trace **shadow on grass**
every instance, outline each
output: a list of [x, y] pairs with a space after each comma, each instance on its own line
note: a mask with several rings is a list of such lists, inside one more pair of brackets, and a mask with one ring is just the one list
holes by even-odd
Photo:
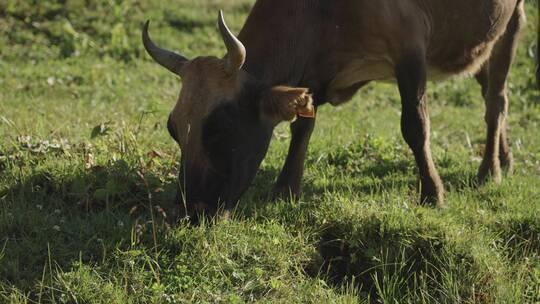
[[[425, 298], [432, 299], [444, 299], [452, 303], [454, 295], [457, 299], [474, 299], [477, 295], [472, 287], [475, 278], [484, 276], [483, 269], [479, 271], [477, 257], [469, 252], [455, 248], [453, 243], [449, 241], [442, 229], [425, 225], [409, 224], [394, 226], [381, 217], [375, 216], [362, 217], [355, 223], [329, 219], [323, 230], [318, 247], [320, 256], [308, 265], [307, 272], [313, 276], [321, 276], [329, 284], [339, 289], [345, 286], [354, 286], [365, 297], [371, 299], [371, 303], [385, 302], [388, 298], [406, 302]], [[489, 289], [490, 283], [481, 281], [477, 287], [480, 294]], [[461, 278], [458, 283], [453, 280], [457, 277]]]
[[[3, 207], [0, 211], [0, 241], [4, 247], [3, 256], [0, 260], [0, 277], [21, 290], [32, 290], [43, 278], [44, 269], [51, 267], [67, 271], [76, 262], [101, 265], [119, 250], [128, 250], [134, 246], [150, 248], [154, 246], [154, 228], [157, 238], [162, 238], [168, 228], [166, 217], [174, 207], [174, 199], [176, 192], [176, 177], [157, 175], [151, 171], [143, 172], [123, 161], [118, 161], [106, 167], [95, 167], [89, 170], [75, 170], [71, 173], [38, 172], [20, 182], [16, 181], [10, 188], [0, 195]], [[346, 172], [344, 176], [336, 177], [327, 186], [307, 182], [304, 187], [304, 200], [316, 202], [319, 195], [327, 191], [339, 193], [361, 193], [367, 196], [392, 188], [414, 187], [414, 172], [410, 172], [408, 162], [387, 160], [363, 166], [361, 170], [354, 173]], [[346, 247], [342, 248], [334, 243], [342, 236], [330, 233], [322, 236], [319, 247], [322, 259], [315, 261], [311, 268], [322, 269], [329, 274], [329, 283], [345, 282], [350, 275], [351, 254]], [[260, 170], [252, 186], [243, 199], [242, 216], [251, 217], [255, 209], [272, 203], [269, 195], [280, 170], [274, 167], [265, 167]], [[360, 176], [371, 176], [370, 181], [360, 180]], [[367, 276], [362, 282], [369, 285], [370, 280]], [[451, 183], [457, 182], [459, 176], [455, 175]], [[359, 178], [358, 182], [350, 181]]]
[[67, 271], [75, 262], [83, 262], [91, 265], [105, 262], [109, 256], [116, 254], [118, 249], [127, 250], [133, 246], [152, 248], [155, 241], [153, 234], [155, 230], [157, 238], [161, 238], [168, 225], [166, 221], [167, 213], [171, 210], [176, 188], [176, 180], [164, 178], [151, 173], [138, 171], [122, 161], [118, 161], [107, 167], [98, 167], [88, 170], [79, 170], [69, 175], [63, 175], [42, 171], [26, 178], [21, 182], [16, 182], [0, 196], [1, 209], [0, 214], [0, 252], [0, 276], [3, 282], [15, 286], [21, 290], [34, 290], [35, 285], [43, 280], [44, 273], [58, 268]]
[[[317, 253], [305, 268], [306, 273], [315, 278], [321, 278], [337, 290], [349, 286], [354, 286], [362, 295], [370, 298], [374, 302], [382, 300], [381, 296], [400, 298], [404, 300], [418, 299], [422, 297], [446, 299], [452, 303], [452, 296], [464, 299], [488, 299], [492, 296], [488, 291], [491, 281], [482, 282], [478, 292], [470, 288], [474, 284], [475, 274], [479, 277], [485, 275], [484, 269], [478, 270], [480, 261], [473, 253], [454, 248], [454, 244], [448, 241], [444, 226], [433, 225], [413, 221], [400, 227], [383, 216], [361, 216], [352, 222], [334, 218], [324, 219], [324, 224], [315, 243]], [[321, 215], [316, 203], [324, 193], [349, 195], [353, 193], [363, 196], [384, 199], [383, 192], [401, 192], [406, 188], [405, 195], [416, 193], [417, 178], [413, 161], [385, 159], [380, 159], [375, 163], [369, 162], [353, 168], [339, 166], [339, 176], [325, 176], [326, 182], [305, 183], [302, 200], [307, 202], [304, 207], [293, 207], [284, 218], [289, 219], [300, 218], [311, 211], [299, 211], [294, 208], [315, 209], [313, 213]], [[475, 171], [451, 163], [446, 166], [441, 166], [441, 175], [446, 187], [450, 191], [463, 192], [476, 188]], [[266, 192], [260, 189], [270, 189], [269, 181], [273, 181], [279, 172], [275, 167], [261, 172], [254, 185], [257, 189], [252, 191], [253, 200], [257, 200], [259, 205], [269, 204], [269, 200], [264, 200]], [[417, 194], [410, 196], [411, 205], [416, 204]], [[409, 219], [403, 218], [396, 221], [407, 223]], [[458, 277], [462, 277], [460, 282], [453, 281]]]

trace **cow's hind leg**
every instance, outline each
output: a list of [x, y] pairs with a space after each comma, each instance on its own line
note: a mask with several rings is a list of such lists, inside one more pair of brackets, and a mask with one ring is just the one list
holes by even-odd
[[[512, 153], [510, 147], [508, 143], [507, 133], [508, 125], [506, 120], [500, 130], [499, 149], [499, 157], [500, 167], [504, 170], [510, 175], [513, 171], [513, 158]], [[487, 63], [475, 76], [482, 89], [482, 95], [488, 106], [487, 100], [487, 96], [489, 80], [488, 74], [489, 72], [489, 66]]]
[[299, 197], [301, 190], [301, 185], [304, 168], [304, 164], [311, 135], [314, 129], [315, 122], [315, 118], [307, 118], [299, 117], [295, 122], [291, 124], [291, 140], [286, 161], [279, 176], [273, 191], [275, 196], [290, 197], [291, 195], [295, 198]]
[[402, 102], [402, 106], [401, 129], [405, 140], [412, 150], [419, 170], [421, 186], [421, 203], [427, 203], [439, 206], [443, 205], [443, 196], [444, 191], [442, 183], [433, 161], [430, 146], [430, 124], [425, 94], [426, 84], [426, 64], [424, 52], [420, 51], [412, 51], [403, 56], [396, 68], [396, 75], [401, 96]]
[[507, 27], [506, 33], [502, 36], [495, 46], [492, 54], [487, 64], [481, 72], [485, 74], [484, 78], [487, 79], [487, 84], [481, 82], [482, 86], [486, 87], [484, 96], [486, 105], [486, 110], [485, 119], [487, 126], [487, 140], [483, 160], [480, 166], [477, 179], [480, 183], [484, 182], [491, 176], [495, 182], [500, 182], [502, 178], [501, 166], [506, 167], [510, 172], [512, 169], [513, 161], [507, 137], [507, 123], [508, 101], [506, 89], [506, 84], [509, 71], [516, 52], [519, 34], [523, 21], [523, 3], [520, 3], [518, 6]]

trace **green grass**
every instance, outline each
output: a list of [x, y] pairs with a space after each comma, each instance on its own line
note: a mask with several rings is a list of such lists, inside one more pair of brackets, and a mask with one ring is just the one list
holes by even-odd
[[171, 225], [166, 219], [173, 200], [180, 151], [166, 133], [165, 119], [174, 105], [181, 81], [149, 60], [139, 41], [141, 24], [151, 18], [153, 38], [161, 44], [189, 55], [223, 55], [224, 50], [215, 26], [218, 9], [224, 9], [231, 27], [238, 32], [253, 0], [173, 1], [160, 0], [26, 1], [7, 0], [0, 2], [0, 303], [219, 303], [539, 303], [540, 295], [540, 93], [534, 89], [534, 58], [528, 55], [535, 46], [537, 15], [534, 2], [527, 4], [529, 21], [510, 80], [510, 138], [516, 160], [516, 173], [499, 185], [471, 186], [480, 158], [485, 135], [482, 102], [476, 82], [464, 78], [429, 85], [433, 152], [447, 190], [447, 208], [440, 210], [417, 206], [415, 164], [399, 132], [399, 95], [394, 85], [369, 85], [349, 103], [339, 108], [325, 107], [319, 112], [306, 169], [304, 195], [300, 201], [269, 201], [268, 194], [286, 156], [289, 135], [287, 125], [278, 126], [269, 152], [254, 183], [231, 220], [215, 219], [195, 227], [183, 222]]

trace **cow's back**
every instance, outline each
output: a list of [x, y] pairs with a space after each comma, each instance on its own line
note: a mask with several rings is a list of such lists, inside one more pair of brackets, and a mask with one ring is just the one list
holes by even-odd
[[[430, 16], [431, 22], [428, 50], [428, 60], [430, 64], [441, 72], [451, 74], [467, 72], [474, 73], [488, 58], [495, 42], [504, 32], [517, 4], [517, 0], [487, 0], [481, 1], [459, 0], [430, 0], [426, 9]], [[415, 0], [421, 2], [429, 2], [421, 0]]]
[[359, 0], [342, 0], [338, 1], [318, 0], [291, 1], [286, 0], [258, 0], [239, 36], [246, 46], [248, 52], [246, 66], [247, 71], [265, 82], [328, 88], [330, 98], [333, 92], [367, 81], [393, 79], [395, 66], [406, 49], [425, 47], [430, 76], [446, 75], [474, 71], [487, 59], [496, 40], [504, 31], [518, 0]]
[[435, 72], [451, 74], [467, 72], [475, 72], [488, 57], [495, 42], [504, 32], [517, 4], [517, 0], [428, 0], [352, 0], [348, 1], [336, 1], [334, 24], [337, 28], [324, 39], [331, 42], [326, 46], [337, 53], [335, 57], [352, 59], [360, 57], [377, 58], [395, 64], [408, 49], [425, 44], [428, 63]]

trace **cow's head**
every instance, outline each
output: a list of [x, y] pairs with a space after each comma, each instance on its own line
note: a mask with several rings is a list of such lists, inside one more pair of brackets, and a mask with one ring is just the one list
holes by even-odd
[[282, 86], [268, 86], [255, 79], [242, 69], [246, 56], [245, 47], [229, 30], [220, 11], [218, 23], [220, 32], [228, 52], [223, 59], [212, 57], [200, 57], [190, 60], [181, 55], [162, 49], [153, 43], [148, 34], [148, 21], [143, 30], [143, 42], [147, 51], [156, 62], [182, 78], [183, 86], [178, 101], [169, 117], [168, 128], [171, 135], [180, 146], [182, 151], [180, 172], [178, 201], [182, 202], [188, 215], [203, 212], [214, 213], [221, 204], [227, 209], [232, 208], [252, 181], [267, 151], [273, 129], [279, 122], [292, 120], [298, 115], [307, 116], [314, 115], [311, 97], [307, 89]]

